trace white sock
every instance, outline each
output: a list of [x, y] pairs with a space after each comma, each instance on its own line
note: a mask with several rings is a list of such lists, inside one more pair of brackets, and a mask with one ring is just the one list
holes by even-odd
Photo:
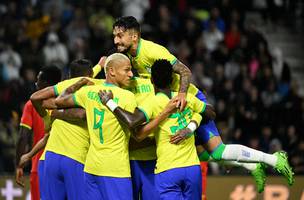
[[220, 161], [222, 165], [234, 166], [238, 167], [242, 167], [248, 170], [248, 171], [252, 171], [256, 169], [257, 165], [257, 163], [243, 163], [235, 161], [222, 160], [224, 161]]
[[277, 157], [271, 154], [269, 154], [250, 148], [243, 145], [227, 144], [222, 154], [222, 160], [226, 160], [251, 163], [249, 162], [262, 162], [267, 164], [273, 167], [276, 165], [277, 161]]

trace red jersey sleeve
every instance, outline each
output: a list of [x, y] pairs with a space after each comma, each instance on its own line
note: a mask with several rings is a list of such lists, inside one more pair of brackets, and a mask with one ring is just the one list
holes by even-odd
[[32, 129], [33, 121], [33, 109], [34, 109], [32, 104], [30, 100], [25, 104], [23, 111], [21, 119], [20, 126], [26, 127], [27, 128], [31, 130]]

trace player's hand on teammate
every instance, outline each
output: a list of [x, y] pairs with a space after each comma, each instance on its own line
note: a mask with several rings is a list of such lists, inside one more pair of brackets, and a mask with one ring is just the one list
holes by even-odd
[[178, 100], [177, 96], [173, 98], [168, 102], [168, 103], [164, 109], [164, 111], [162, 112], [166, 113], [171, 114], [177, 111], [178, 105]]
[[16, 175], [15, 180], [18, 185], [22, 187], [24, 187], [25, 183], [24, 185], [24, 175], [23, 168], [18, 166], [16, 169]]
[[183, 111], [187, 104], [186, 97], [186, 93], [179, 92], [177, 96], [178, 102], [178, 107], [180, 111]]
[[100, 90], [99, 93], [98, 92], [101, 101], [104, 105], [111, 99], [113, 99], [113, 94], [111, 90], [108, 91], [104, 90]]
[[191, 136], [192, 132], [189, 128], [185, 128], [183, 129], [182, 129], [178, 131], [177, 131], [175, 135], [171, 136], [170, 141], [171, 144], [179, 144], [189, 137]]

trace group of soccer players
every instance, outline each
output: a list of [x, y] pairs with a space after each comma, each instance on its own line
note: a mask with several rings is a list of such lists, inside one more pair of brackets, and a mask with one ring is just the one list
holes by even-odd
[[[93, 69], [90, 61], [83, 59], [73, 61], [70, 65], [70, 78], [58, 83], [59, 73], [51, 82], [45, 75], [43, 80], [41, 75], [49, 72], [42, 69], [38, 81], [43, 81], [45, 86], [31, 96], [31, 106], [35, 108], [35, 118], [42, 116], [46, 132], [43, 136], [42, 119], [38, 123], [40, 127], [40, 138], [35, 140], [36, 145], [30, 152], [21, 156], [25, 151], [24, 145], [25, 137], [20, 137], [17, 149], [17, 160], [16, 181], [22, 185], [22, 169], [25, 163], [36, 153], [45, 146], [44, 152], [40, 159], [38, 170], [39, 177], [40, 199], [52, 200], [71, 199], [202, 199], [202, 176], [198, 161], [220, 161], [224, 164], [243, 167], [250, 170], [256, 182], [258, 191], [262, 193], [265, 183], [265, 169], [269, 165], [286, 177], [289, 185], [294, 183], [292, 170], [288, 162], [286, 153], [280, 152], [271, 155], [238, 144], [224, 145], [214, 122], [215, 114], [213, 107], [207, 103], [205, 95], [190, 83], [191, 71], [164, 47], [150, 41], [142, 39], [140, 33], [140, 25], [134, 17], [128, 16], [117, 19], [113, 26], [114, 43], [118, 52], [106, 57], [102, 57], [99, 63]], [[105, 80], [93, 79], [104, 68], [106, 76]], [[27, 125], [23, 119], [21, 126], [35, 130], [34, 121]], [[133, 75], [132, 68], [137, 70], [138, 76]], [[39, 195], [32, 195], [32, 199], [39, 199]], [[31, 186], [32, 191], [38, 189]]]

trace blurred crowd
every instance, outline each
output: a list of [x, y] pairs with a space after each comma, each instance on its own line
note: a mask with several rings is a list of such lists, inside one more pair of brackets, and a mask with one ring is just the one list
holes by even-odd
[[[167, 47], [178, 59], [191, 68], [193, 75], [193, 82], [202, 90], [207, 93], [209, 102], [215, 106], [217, 113], [216, 122], [224, 142], [244, 144], [256, 149], [271, 153], [281, 149], [287, 151], [296, 174], [304, 174], [304, 136], [304, 102], [303, 97], [299, 96], [299, 86], [291, 77], [290, 66], [285, 61], [279, 49], [269, 49], [267, 39], [257, 30], [255, 21], [246, 20], [246, 14], [248, 10], [263, 11], [269, 9], [266, 15], [262, 15], [264, 22], [278, 23], [285, 16], [280, 16], [277, 12], [293, 13], [292, 8], [286, 7], [283, 1], [204, 0], [200, 1], [186, 0], [165, 1], [153, 0], [122, 0], [118, 1], [108, 0], [101, 1], [95, 0], [56, 0], [37, 0], [31, 1], [23, 0], [15, 1], [8, 0], [0, 2], [0, 15], [1, 19], [0, 32], [0, 167], [0, 173], [14, 171], [15, 144], [18, 134], [18, 128], [23, 106], [35, 89], [35, 82], [37, 73], [42, 66], [56, 65], [66, 72], [70, 61], [79, 58], [87, 58], [96, 63], [101, 55], [106, 55], [113, 48], [112, 33], [112, 25], [116, 17], [124, 15], [134, 15], [142, 24], [142, 37], [159, 43]], [[258, 5], [254, 2], [264, 2], [264, 6]], [[211, 170], [211, 173], [222, 173], [215, 170]]]

